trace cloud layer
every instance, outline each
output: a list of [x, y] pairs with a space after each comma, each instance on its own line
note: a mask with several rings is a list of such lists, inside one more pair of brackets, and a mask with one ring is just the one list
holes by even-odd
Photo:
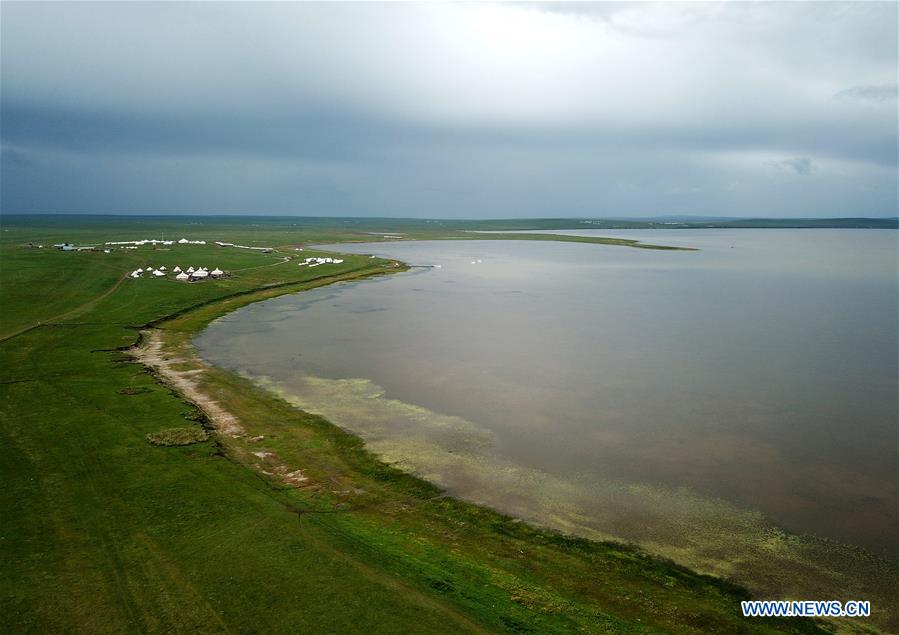
[[72, 3], [4, 3], [2, 27], [2, 204], [3, 212], [196, 212], [467, 217], [698, 214], [754, 216], [884, 216], [897, 214], [896, 5], [891, 3], [579, 4]]

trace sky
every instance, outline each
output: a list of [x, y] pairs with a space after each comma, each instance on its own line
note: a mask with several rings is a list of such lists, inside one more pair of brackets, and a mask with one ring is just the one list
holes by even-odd
[[0, 210], [4, 213], [216, 213], [462, 218], [710, 216], [801, 217], [897, 216], [897, 2], [510, 3], [4, 2], [0, 6], [0, 144]]

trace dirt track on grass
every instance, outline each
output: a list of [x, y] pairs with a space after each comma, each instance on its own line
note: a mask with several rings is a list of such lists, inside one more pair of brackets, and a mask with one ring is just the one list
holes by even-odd
[[211, 425], [218, 433], [231, 437], [243, 437], [246, 433], [239, 420], [200, 388], [197, 378], [206, 372], [203, 368], [187, 370], [179, 370], [178, 366], [194, 361], [185, 358], [168, 356], [164, 350], [161, 332], [155, 329], [142, 330], [143, 340], [141, 344], [131, 349], [131, 354], [139, 361], [153, 369], [166, 383], [190, 401], [197, 405], [207, 416]]

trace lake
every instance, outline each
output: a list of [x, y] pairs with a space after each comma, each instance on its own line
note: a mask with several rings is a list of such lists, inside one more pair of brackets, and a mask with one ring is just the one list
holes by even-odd
[[333, 246], [334, 250], [382, 255], [416, 265], [440, 265], [375, 279], [332, 286], [254, 304], [216, 321], [194, 341], [204, 359], [247, 376], [364, 438], [373, 451], [463, 497], [540, 524], [591, 537], [629, 540], [689, 565], [770, 589], [793, 588], [805, 577], [824, 587], [837, 576], [877, 577], [851, 554], [855, 545], [894, 564], [899, 541], [897, 517], [897, 233], [889, 230], [648, 230], [573, 232], [700, 248], [697, 252], [658, 251], [588, 244], [486, 240], [377, 243]]

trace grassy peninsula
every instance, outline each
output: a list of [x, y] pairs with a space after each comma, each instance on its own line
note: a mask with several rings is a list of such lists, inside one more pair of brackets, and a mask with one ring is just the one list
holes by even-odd
[[[821, 625], [808, 620], [747, 620], [739, 617], [740, 588], [690, 571], [622, 544], [592, 542], [542, 530], [443, 495], [436, 487], [376, 460], [358, 439], [227, 372], [203, 364], [192, 352], [190, 337], [215, 318], [251, 302], [327, 284], [402, 271], [402, 263], [348, 254], [341, 263], [313, 269], [296, 266], [299, 245], [322, 240], [360, 240], [358, 228], [325, 227], [297, 229], [165, 222], [166, 237], [207, 240], [207, 244], [103, 250], [103, 242], [153, 238], [161, 227], [140, 221], [103, 223], [51, 220], [44, 224], [4, 224], [0, 245], [0, 292], [4, 309], [0, 323], [0, 471], [5, 486], [0, 494], [2, 586], [0, 590], [0, 630], [7, 632], [164, 632], [560, 632], [816, 632]], [[190, 284], [166, 278], [128, 278], [130, 270], [146, 267], [220, 266], [230, 277]], [[101, 245], [97, 251], [63, 252], [49, 246], [60, 241]], [[271, 253], [214, 246], [213, 240], [274, 248]]]

